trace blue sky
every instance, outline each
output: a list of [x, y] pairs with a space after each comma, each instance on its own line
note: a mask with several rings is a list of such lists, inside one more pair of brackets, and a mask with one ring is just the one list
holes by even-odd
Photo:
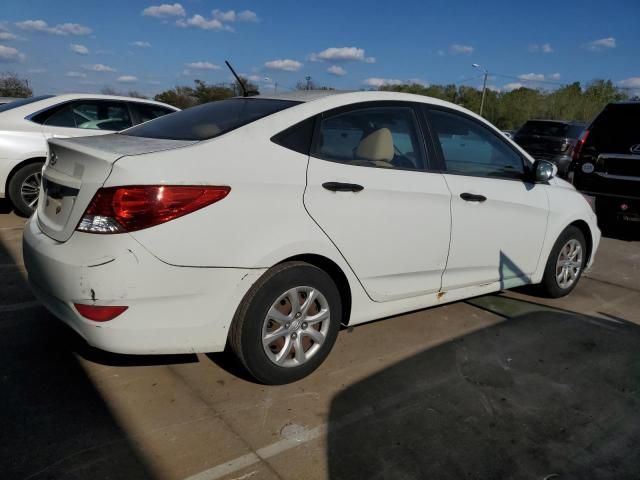
[[522, 85], [554, 89], [558, 84], [606, 78], [640, 93], [640, 2], [636, 0], [565, 2], [530, 1], [526, 2], [473, 0], [378, 2], [325, 0], [321, 2], [233, 0], [142, 1], [2, 0], [0, 11], [0, 71], [14, 71], [29, 78], [37, 94], [73, 91], [92, 92], [107, 86], [123, 91], [134, 89], [149, 94], [199, 78], [213, 83], [231, 80], [223, 62], [228, 58], [236, 69], [261, 84], [263, 91], [291, 88], [309, 74], [317, 83], [345, 89], [373, 88], [381, 84], [411, 80], [426, 83], [461, 83], [479, 87], [482, 71], [471, 66], [476, 62], [489, 70], [491, 88], [507, 90]]

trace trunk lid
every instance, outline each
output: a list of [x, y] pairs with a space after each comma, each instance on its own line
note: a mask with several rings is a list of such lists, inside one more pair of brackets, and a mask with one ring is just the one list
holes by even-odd
[[535, 135], [517, 135], [514, 139], [525, 151], [535, 158], [549, 160], [558, 155], [566, 154], [570, 154], [572, 148], [576, 141], [574, 140], [562, 137], [554, 137]]
[[111, 172], [114, 162], [125, 156], [142, 154], [182, 147], [196, 142], [189, 141], [154, 139], [113, 134], [95, 137], [49, 140], [49, 155], [43, 169], [43, 180], [41, 185], [37, 211], [38, 224], [43, 232], [50, 237], [60, 242], [64, 242], [69, 239], [75, 230], [85, 210], [98, 189], [104, 184]]

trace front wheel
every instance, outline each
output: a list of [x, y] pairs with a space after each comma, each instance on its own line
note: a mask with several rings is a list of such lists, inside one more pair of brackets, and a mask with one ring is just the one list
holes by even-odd
[[326, 272], [306, 262], [286, 262], [272, 268], [260, 278], [243, 299], [233, 320], [229, 335], [229, 346], [249, 373], [260, 382], [267, 384], [283, 384], [293, 382], [310, 374], [322, 363], [334, 345], [340, 326], [342, 314], [341, 298], [334, 282]]
[[553, 298], [557, 298], [565, 296], [571, 292], [578, 283], [587, 260], [587, 254], [585, 237], [581, 230], [573, 226], [568, 226], [561, 234], [554, 245], [549, 256], [541, 284], [544, 293]]
[[12, 177], [8, 185], [8, 196], [15, 210], [19, 215], [27, 217], [31, 215], [37, 206], [38, 199], [42, 177], [42, 171], [43, 163], [38, 162], [28, 164], [20, 168]]

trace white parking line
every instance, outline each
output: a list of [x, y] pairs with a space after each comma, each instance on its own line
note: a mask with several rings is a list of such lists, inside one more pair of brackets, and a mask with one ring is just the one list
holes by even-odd
[[4, 313], [18, 311], [33, 308], [40, 306], [40, 303], [37, 301], [28, 301], [30, 302], [25, 302], [7, 305], [0, 305], [0, 313]]

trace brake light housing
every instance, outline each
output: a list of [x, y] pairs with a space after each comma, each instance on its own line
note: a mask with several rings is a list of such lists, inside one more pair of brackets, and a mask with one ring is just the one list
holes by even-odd
[[572, 156], [572, 160], [575, 161], [579, 160], [579, 158], [585, 143], [589, 135], [590, 131], [589, 129], [586, 129], [581, 135], [576, 144], [573, 150]]
[[112, 320], [128, 309], [128, 306], [102, 306], [74, 303], [74, 306], [79, 314], [83, 317], [89, 320], [99, 322], [104, 322]]
[[223, 199], [229, 194], [231, 187], [224, 186], [141, 185], [143, 186], [126, 186], [102, 188], [97, 191], [78, 224], [77, 230], [85, 233], [108, 234], [131, 232], [158, 225], [191, 213]]

